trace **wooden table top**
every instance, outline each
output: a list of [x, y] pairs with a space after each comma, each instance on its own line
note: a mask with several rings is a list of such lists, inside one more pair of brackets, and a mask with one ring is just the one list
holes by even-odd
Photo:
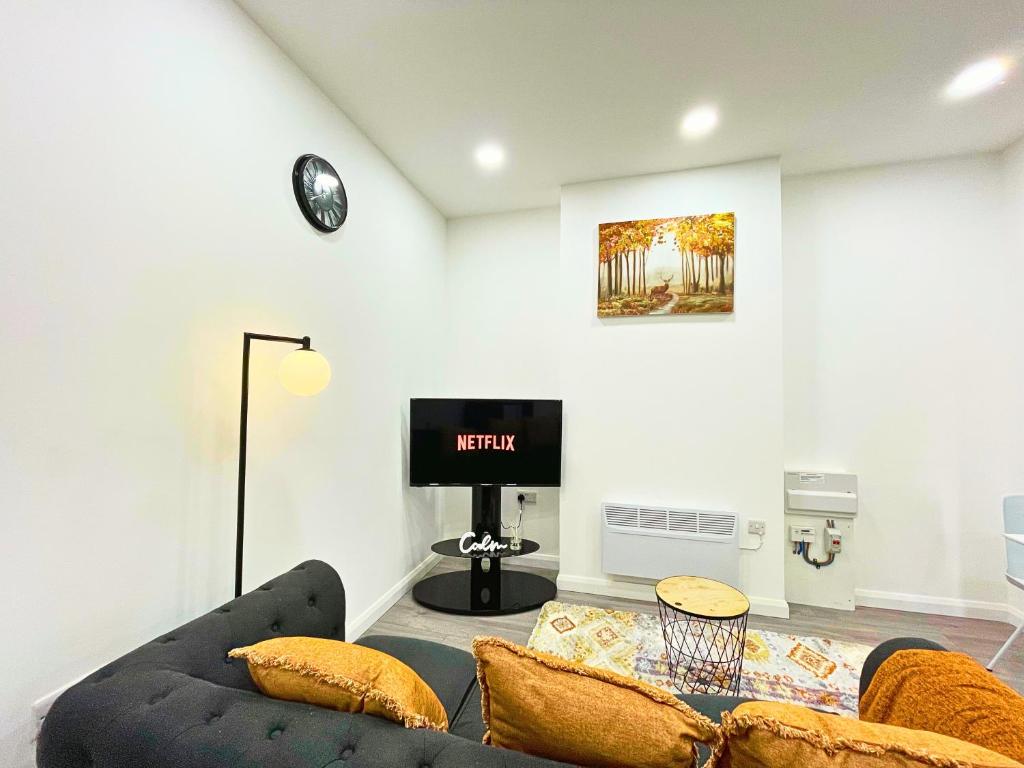
[[669, 606], [695, 616], [712, 619], [727, 619], [739, 617], [748, 612], [750, 607], [748, 598], [740, 591], [722, 582], [696, 576], [675, 576], [661, 580], [656, 587], [657, 597]]

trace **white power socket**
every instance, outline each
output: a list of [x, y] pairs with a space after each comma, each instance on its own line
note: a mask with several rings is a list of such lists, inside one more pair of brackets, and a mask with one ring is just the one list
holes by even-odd
[[761, 536], [765, 535], [766, 529], [766, 520], [752, 519], [747, 521], [747, 530], [748, 534]]
[[517, 489], [517, 495], [524, 495], [524, 504], [537, 504], [537, 491], [530, 491], [521, 489]]

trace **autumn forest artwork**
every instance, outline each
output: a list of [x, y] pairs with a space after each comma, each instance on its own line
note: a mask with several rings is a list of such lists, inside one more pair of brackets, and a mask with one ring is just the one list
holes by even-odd
[[715, 213], [702, 215], [601, 224], [599, 228], [598, 286], [598, 317], [607, 317], [705, 313], [729, 313], [733, 311], [735, 259], [735, 213]]

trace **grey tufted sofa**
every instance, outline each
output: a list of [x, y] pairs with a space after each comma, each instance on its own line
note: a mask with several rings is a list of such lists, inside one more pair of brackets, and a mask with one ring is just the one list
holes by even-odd
[[[555, 768], [564, 764], [482, 745], [483, 726], [473, 658], [464, 651], [431, 642], [400, 637], [370, 636], [356, 642], [396, 656], [417, 671], [436, 692], [449, 717], [450, 733], [405, 729], [391, 721], [266, 698], [255, 689], [244, 662], [227, 658], [227, 650], [277, 636], [300, 635], [344, 639], [345, 595], [339, 575], [324, 562], [308, 561], [251, 592], [149, 643], [106, 666], [66, 691], [54, 704], [44, 723], [37, 749], [38, 768], [374, 768]], [[917, 638], [900, 638], [883, 643], [868, 657], [861, 680], [862, 695], [879, 665], [894, 652], [907, 648], [942, 649], [938, 645]], [[689, 694], [678, 697], [714, 720], [747, 699]], [[587, 702], [565, 702], [584, 712]]]
[[450, 734], [406, 729], [394, 723], [366, 715], [342, 713], [304, 704], [269, 699], [257, 691], [243, 661], [227, 659], [227, 650], [277, 636], [296, 635], [344, 639], [345, 595], [339, 575], [325, 563], [310, 560], [258, 588], [114, 661], [69, 689], [56, 701], [44, 723], [36, 751], [39, 768], [363, 768], [543, 768], [561, 764], [480, 744], [483, 728], [473, 658], [464, 651], [429, 642], [395, 637], [369, 637], [358, 641], [399, 658], [416, 670], [435, 691], [450, 717]]

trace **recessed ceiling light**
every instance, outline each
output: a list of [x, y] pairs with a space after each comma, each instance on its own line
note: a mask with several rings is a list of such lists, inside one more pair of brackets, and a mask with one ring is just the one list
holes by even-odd
[[945, 90], [946, 97], [951, 100], [960, 100], [974, 96], [1004, 83], [1012, 67], [1012, 60], [1008, 57], [993, 57], [975, 63], [967, 67], [956, 76], [947, 86]]
[[698, 138], [708, 135], [717, 127], [719, 120], [718, 110], [712, 106], [699, 106], [686, 113], [681, 123], [681, 133], [690, 138]]
[[475, 158], [478, 165], [485, 170], [491, 171], [499, 169], [505, 164], [505, 152], [502, 146], [492, 142], [488, 142], [478, 146], [475, 151]]

